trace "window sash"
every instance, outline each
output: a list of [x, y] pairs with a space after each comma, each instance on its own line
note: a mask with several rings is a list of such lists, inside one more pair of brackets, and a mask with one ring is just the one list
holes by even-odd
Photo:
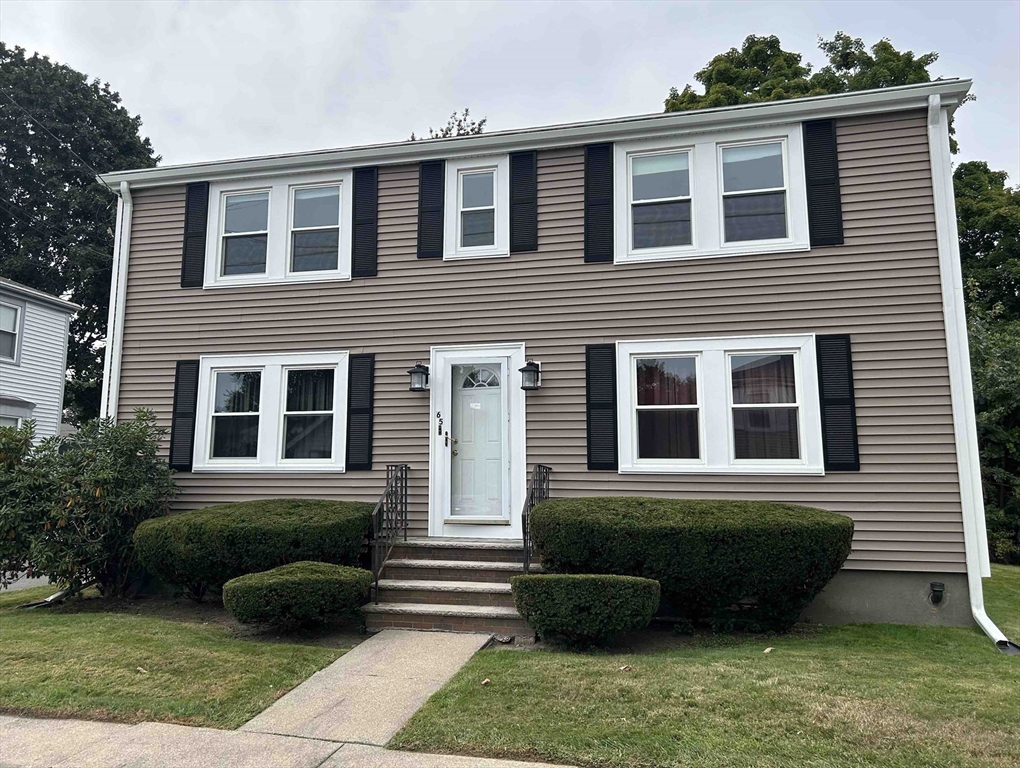
[[18, 351], [20, 339], [21, 307], [5, 304], [1, 304], [4, 308], [12, 310], [14, 314], [12, 328], [9, 329], [0, 327], [0, 334], [5, 334], [12, 338], [11, 351], [11, 355], [0, 354], [0, 359], [14, 361], [18, 359]]
[[[648, 152], [640, 152], [628, 153], [627, 158], [628, 241], [629, 250], [646, 254], [687, 249], [693, 249], [696, 243], [694, 205], [694, 159], [692, 149], [685, 149]], [[647, 246], [635, 246], [635, 219], [634, 212], [636, 208], [671, 202], [690, 202], [690, 243]], [[634, 190], [634, 177], [633, 160], [644, 157], [656, 157], [668, 155], [687, 155], [688, 195], [635, 199]]]
[[[480, 250], [491, 250], [496, 244], [496, 230], [498, 226], [497, 205], [497, 167], [479, 168], [463, 169], [458, 172], [457, 206], [457, 252], [470, 252]], [[492, 242], [478, 245], [468, 246], [463, 245], [465, 233], [462, 214], [468, 212], [482, 212], [485, 211], [493, 211], [493, 223]], [[463, 205], [464, 183], [465, 176], [490, 175], [491, 177], [493, 204], [484, 206], [467, 206]]]
[[[701, 354], [666, 354], [633, 354], [630, 359], [630, 369], [631, 403], [635, 415], [631, 437], [634, 460], [639, 465], [651, 466], [667, 464], [672, 465], [700, 465], [704, 463], [704, 454], [705, 450], [704, 437], [705, 423], [703, 411], [702, 377]], [[688, 458], [653, 458], [640, 456], [640, 437], [638, 413], [644, 411], [653, 412], [692, 411], [696, 412], [696, 438], [699, 456]], [[643, 405], [639, 403], [638, 365], [640, 360], [651, 359], [693, 359], [695, 363], [695, 403], [685, 404]]]
[[[733, 384], [733, 358], [748, 355], [747, 351], [739, 351], [727, 352], [725, 356], [725, 367], [727, 382], [727, 395], [730, 454], [730, 461], [734, 466], [749, 465], [771, 465], [780, 466], [801, 464], [804, 458], [804, 442], [803, 438], [804, 424], [801, 418], [801, 394], [802, 390], [800, 357], [797, 351], [785, 349], [759, 349], [752, 353], [757, 356], [789, 356], [793, 358], [794, 402], [772, 403], [734, 403]], [[741, 410], [772, 410], [783, 409], [797, 411], [797, 430], [796, 434], [798, 451], [797, 457], [769, 459], [765, 458], [737, 458], [736, 443], [736, 421], [734, 412]]]
[[[745, 245], [759, 243], [784, 242], [790, 240], [791, 232], [788, 160], [787, 144], [785, 139], [768, 139], [757, 141], [719, 144], [717, 154], [719, 187], [722, 201], [719, 212], [722, 242], [728, 245]], [[725, 210], [725, 200], [735, 198], [769, 194], [783, 193], [783, 215], [785, 223], [785, 236], [779, 237], [728, 240], [726, 236], [726, 228], [727, 218]], [[742, 190], [725, 191], [723, 152], [726, 148], [778, 144], [781, 150], [780, 159], [783, 177], [783, 185]]]

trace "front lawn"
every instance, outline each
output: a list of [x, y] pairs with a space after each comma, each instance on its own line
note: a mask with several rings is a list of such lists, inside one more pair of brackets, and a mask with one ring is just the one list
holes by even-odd
[[0, 594], [0, 712], [7, 714], [62, 716], [132, 722], [150, 720], [235, 729], [274, 702], [278, 697], [339, 657], [353, 643], [349, 635], [331, 643], [318, 636], [298, 642], [269, 642], [254, 636], [245, 638], [219, 605], [194, 605], [185, 600], [151, 599], [110, 604], [98, 599], [79, 599], [64, 607], [24, 610], [14, 606], [52, 594], [54, 587], [43, 587]]
[[[543, 760], [609, 768], [686, 766], [702, 768], [788, 766], [1016, 766], [1020, 758], [1020, 657], [1002, 655], [977, 629], [864, 625], [801, 630], [782, 636], [737, 638], [702, 636], [682, 640], [666, 632], [645, 632], [625, 652], [577, 653], [558, 651], [483, 650], [420, 710], [389, 746], [397, 748]], [[993, 566], [993, 579], [985, 581], [988, 612], [1013, 639], [1020, 635], [1020, 567]]]

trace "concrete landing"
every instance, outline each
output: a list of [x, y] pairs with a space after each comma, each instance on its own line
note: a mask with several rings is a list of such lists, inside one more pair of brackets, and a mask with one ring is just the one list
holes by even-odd
[[383, 746], [425, 702], [434, 693], [440, 688], [481, 648], [489, 642], [489, 636], [482, 634], [453, 634], [384, 630], [353, 649], [328, 667], [318, 672], [241, 728], [244, 731]]

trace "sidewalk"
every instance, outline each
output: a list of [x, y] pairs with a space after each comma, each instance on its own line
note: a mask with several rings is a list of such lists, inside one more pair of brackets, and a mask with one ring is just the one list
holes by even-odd
[[385, 630], [363, 643], [294, 689], [239, 730], [229, 731], [150, 722], [132, 725], [71, 720], [37, 719], [0, 716], [0, 768], [448, 768], [554, 768], [547, 764], [390, 751], [382, 748], [419, 707], [488, 641], [488, 635], [431, 633]]

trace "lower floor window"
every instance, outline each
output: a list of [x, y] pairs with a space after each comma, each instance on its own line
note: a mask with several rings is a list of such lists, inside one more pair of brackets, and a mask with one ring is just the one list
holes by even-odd
[[738, 460], [800, 460], [799, 429], [797, 400], [798, 394], [795, 354], [735, 354], [730, 356], [734, 458]]
[[9, 427], [18, 428], [20, 425], [20, 419], [16, 417], [4, 416], [0, 416], [0, 427]]
[[334, 385], [336, 373], [334, 369], [293, 369], [287, 371], [287, 391], [284, 418], [284, 445], [283, 454], [285, 459], [330, 459], [332, 455]]

